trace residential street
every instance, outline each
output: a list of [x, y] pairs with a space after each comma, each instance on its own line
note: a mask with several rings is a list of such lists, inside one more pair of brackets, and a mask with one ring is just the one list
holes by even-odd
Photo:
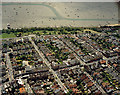
[[38, 53], [44, 61], [47, 66], [48, 66], [50, 70], [53, 74], [60, 86], [64, 91], [66, 94], [68, 91], [68, 90], [61, 81], [58, 77], [54, 70], [52, 69], [49, 63], [45, 57], [44, 56], [42, 52], [38, 50], [38, 48], [35, 44], [31, 38], [30, 36], [29, 39]]
[[9, 52], [8, 54], [7, 52], [5, 57], [7, 62], [6, 61], [8, 70], [9, 75], [8, 73], [9, 77], [9, 81], [11, 82], [14, 78], [13, 75], [13, 71], [11, 62], [9, 56]]

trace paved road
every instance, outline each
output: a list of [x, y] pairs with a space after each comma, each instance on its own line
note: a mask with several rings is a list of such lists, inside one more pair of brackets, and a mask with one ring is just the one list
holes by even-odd
[[68, 90], [58, 77], [55, 71], [52, 69], [50, 64], [43, 54], [43, 53], [39, 51], [37, 46], [35, 44], [31, 38], [32, 37], [28, 37], [31, 42], [36, 50], [40, 56], [44, 61], [47, 66], [48, 66], [50, 70], [53, 74], [53, 75], [56, 79], [61, 88], [63, 89], [65, 93], [70, 92]]
[[[9, 82], [12, 82], [10, 81], [14, 80], [13, 73], [12, 65], [10, 60], [9, 53], [6, 53], [5, 55], [7, 66], [8, 70], [9, 68], [8, 74], [9, 78]], [[28, 81], [23, 80], [24, 84], [25, 82], [25, 87], [28, 92], [29, 93], [33, 93], [33, 92], [30, 87], [28, 83], [26, 82]]]
[[86, 63], [82, 61], [75, 51], [69, 44], [62, 40], [57, 37], [60, 41], [61, 41], [68, 47], [69, 47], [70, 50], [74, 52], [73, 53], [75, 56], [77, 60], [79, 60], [82, 65], [86, 65]]
[[[33, 94], [33, 92], [30, 86], [27, 82], [27, 79], [21, 79], [21, 77], [23, 76], [19, 76], [19, 79], [23, 80], [22, 81], [24, 85], [25, 83], [25, 89], [28, 93], [29, 94]], [[20, 72], [20, 74], [21, 74], [21, 73]]]
[[[88, 73], [84, 71], [84, 72], [91, 80], [98, 89], [104, 94], [106, 94], [106, 93], [101, 86], [99, 86], [97, 82], [94, 80], [93, 79]], [[77, 66], [69, 67], [68, 66], [69, 71], [71, 69], [79, 68], [79, 65], [75, 65]]]
[[84, 72], [91, 80], [94, 84], [102, 93], [103, 94], [107, 95], [106, 94], [106, 93], [101, 86], [99, 86], [97, 82], [94, 80], [93, 79], [87, 72]]
[[[31, 38], [32, 37], [36, 36], [34, 35], [30, 36], [28, 36], [20, 37], [21, 38], [28, 37], [31, 42], [38, 53], [44, 61], [47, 66], [48, 66], [50, 70], [53, 74], [56, 79], [56, 80], [60, 86], [64, 91], [66, 94], [68, 91], [68, 90], [61, 81], [58, 77], [55, 71], [52, 69], [50, 64], [43, 54], [43, 53], [39, 51], [37, 46], [35, 44]], [[7, 53], [6, 55], [7, 65], [8, 69], [9, 67], [9, 78], [11, 82], [14, 78], [13, 77], [13, 72], [12, 67], [9, 56], [7, 55], [10, 53]], [[73, 51], [76, 56], [76, 57], [80, 62], [82, 65], [88, 65], [86, 63], [82, 61], [78, 55], [76, 53], [73, 48], [70, 47], [67, 43], [63, 41], [64, 44], [72, 50], [70, 51]], [[99, 85], [98, 86], [96, 81], [95, 80], [94, 82], [98, 88], [99, 88], [102, 93], [106, 93], [105, 92]], [[106, 58], [104, 55], [103, 58], [104, 59], [108, 61], [110, 59], [118, 58], [119, 57]], [[92, 79], [92, 78], [86, 71], [85, 73]], [[31, 91], [29, 88], [29, 92]], [[29, 87], [27, 84], [28, 89]], [[76, 65], [75, 68], [77, 67]]]
[[27, 82], [27, 80], [22, 80], [25, 84], [25, 88], [28, 93], [29, 94], [33, 94], [33, 92], [30, 86]]
[[[93, 78], [88, 73], [84, 71], [85, 74], [89, 77], [95, 85], [104, 94], [107, 93], [101, 88], [101, 86], [99, 86], [96, 81], [93, 81]], [[64, 44], [66, 44], [75, 54], [77, 59], [80, 61], [80, 63], [82, 63], [82, 65], [88, 65], [86, 63], [82, 61], [78, 55], [76, 53], [72, 47], [70, 47], [65, 41], [62, 40]], [[78, 66], [75, 66], [73, 68], [77, 68]], [[72, 67], [71, 68], [72, 68]]]
[[90, 31], [91, 33], [98, 34], [103, 34], [96, 31], [89, 29], [85, 29], [82, 31], [87, 32], [85, 31]]
[[103, 59], [108, 60], [114, 59], [118, 59], [119, 56], [116, 56], [108, 58], [103, 55]]
[[9, 55], [9, 53], [6, 53], [5, 56], [7, 65], [8, 71], [9, 80], [10, 82], [14, 79], [13, 75], [13, 71], [12, 66]]

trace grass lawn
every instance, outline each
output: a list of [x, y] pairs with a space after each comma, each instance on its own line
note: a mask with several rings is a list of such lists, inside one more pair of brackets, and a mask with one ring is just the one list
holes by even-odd
[[32, 33], [39, 33], [41, 35], [49, 35], [49, 33], [52, 35], [57, 33], [54, 33], [54, 31], [46, 31], [46, 33], [45, 33], [42, 31], [35, 31]]
[[42, 32], [44, 31], [33, 31], [33, 33], [39, 33], [41, 35], [45, 34]]
[[[63, 34], [59, 32], [61, 31], [45, 31], [45, 32], [41, 30], [42, 31], [33, 31], [33, 33], [31, 32], [22, 33], [22, 36], [26, 36], [31, 34], [35, 34], [39, 33], [41, 35], [61, 35]], [[2, 33], [0, 36], [0, 38], [9, 38], [16, 37], [14, 33], [9, 33], [11, 34], [6, 33]], [[64, 31], [65, 34], [70, 34], [72, 33], [68, 31]], [[83, 32], [80, 31], [75, 31], [81, 33]], [[17, 32], [18, 35], [20, 32]]]
[[8, 33], [2, 33], [0, 36], [0, 38], [9, 38], [16, 37], [14, 33], [6, 34]]
[[85, 31], [83, 32], [89, 31], [94, 34], [101, 34], [98, 32], [93, 30], [87, 29], [82, 30]]

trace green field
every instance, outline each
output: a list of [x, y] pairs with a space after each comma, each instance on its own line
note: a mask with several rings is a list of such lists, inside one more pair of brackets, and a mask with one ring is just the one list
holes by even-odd
[[16, 37], [14, 33], [6, 34], [8, 33], [4, 33], [0, 35], [0, 38], [9, 38]]
[[44, 31], [46, 32], [42, 31], [35, 31], [32, 33], [39, 33], [41, 35], [49, 35], [49, 34], [53, 35], [58, 34], [58, 31]]
[[[31, 32], [28, 32], [26, 31], [26, 32], [17, 32], [16, 33], [14, 32], [13, 33], [9, 31], [9, 33], [5, 32], [3, 34], [0, 35], [0, 38], [12, 38], [12, 37], [16, 37], [16, 35], [18, 35], [21, 34], [21, 36], [27, 36], [31, 34], [36, 34], [36, 35], [62, 35], [62, 34], [74, 34], [74, 33], [82, 33], [87, 31], [91, 31], [92, 33], [99, 33], [95, 31], [93, 31], [89, 29], [84, 29], [84, 31], [77, 30], [77, 31], [67, 31], [67, 30], [62, 30], [61, 32], [59, 29], [58, 31], [48, 31], [48, 30], [41, 30], [39, 31], [38, 29], [37, 31], [31, 31]], [[12, 29], [11, 31], [13, 31]], [[9, 33], [10, 33], [10, 34]]]
[[[55, 35], [68, 34], [72, 34], [70, 33], [74, 31], [68, 32], [70, 31], [64, 31], [64, 33], [62, 33], [59, 31], [32, 31], [34, 32], [30, 32], [22, 33], [22, 36], [27, 36], [31, 34], [35, 34], [44, 35]], [[17, 36], [13, 33], [7, 34], [9, 33], [4, 33], [0, 35], [0, 38], [10, 38], [15, 37]], [[80, 31], [75, 31], [81, 33], [83, 32]], [[19, 32], [15, 33], [17, 34], [21, 33]]]

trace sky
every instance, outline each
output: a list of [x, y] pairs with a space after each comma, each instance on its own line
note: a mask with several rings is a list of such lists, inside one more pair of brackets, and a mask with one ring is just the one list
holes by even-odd
[[119, 2], [120, 0], [0, 0], [0, 1], [5, 2]]

